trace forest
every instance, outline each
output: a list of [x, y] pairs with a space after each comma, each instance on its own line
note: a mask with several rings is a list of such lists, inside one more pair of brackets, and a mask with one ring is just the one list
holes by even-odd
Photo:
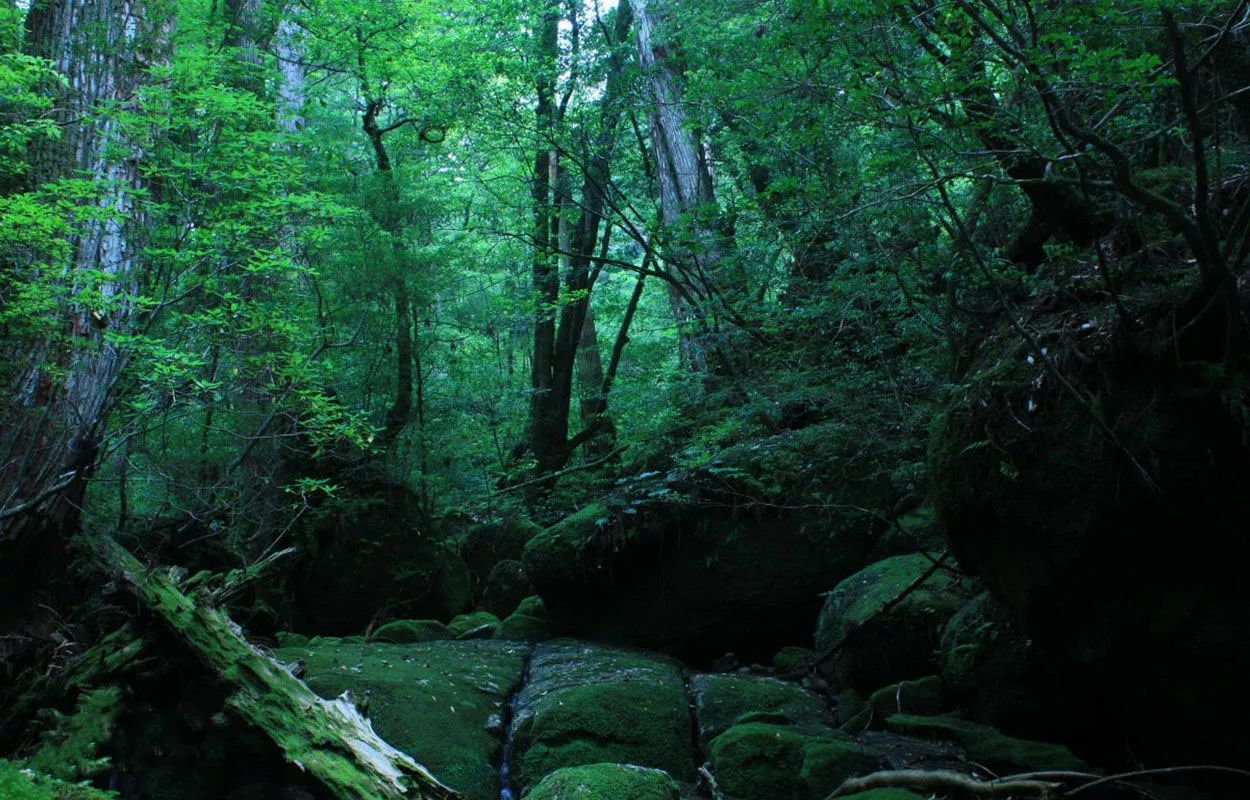
[[1250, 0], [0, 0], [0, 800], [1217, 800], [1250, 794], [1250, 219]]

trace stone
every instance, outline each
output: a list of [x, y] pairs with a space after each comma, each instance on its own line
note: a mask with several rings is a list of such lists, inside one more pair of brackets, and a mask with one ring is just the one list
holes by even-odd
[[493, 613], [482, 611], [457, 616], [448, 623], [447, 627], [453, 638], [460, 639], [484, 639], [491, 638], [500, 625], [500, 620]]
[[533, 594], [533, 586], [525, 572], [523, 564], [518, 560], [505, 560], [495, 563], [485, 581], [480, 607], [502, 618], [512, 613], [524, 598]]
[[450, 639], [454, 637], [447, 626], [436, 620], [397, 620], [385, 624], [374, 630], [371, 640], [386, 643], [407, 644]]
[[516, 787], [525, 790], [556, 769], [602, 763], [624, 763], [664, 770], [677, 781], [692, 781], [695, 771], [690, 714], [684, 683], [678, 664], [662, 656], [563, 640], [536, 645], [529, 669], [529, 681], [516, 697], [513, 724], [513, 774]]
[[925, 676], [935, 671], [934, 656], [942, 627], [971, 596], [969, 582], [940, 569], [899, 601], [894, 601], [933, 566], [931, 560], [923, 554], [893, 556], [873, 564], [845, 579], [828, 595], [816, 626], [816, 646], [819, 653], [837, 645], [836, 653], [822, 665], [823, 674], [843, 684], [861, 688], [881, 685], [881, 681], [897, 681]]
[[771, 800], [821, 800], [847, 779], [868, 774], [878, 769], [878, 760], [846, 735], [834, 732], [813, 733], [790, 726], [756, 722], [747, 722], [732, 727], [714, 739], [708, 749], [711, 768], [720, 789], [729, 800], [755, 800], [762, 797]]
[[874, 725], [880, 725], [887, 717], [895, 714], [932, 715], [948, 710], [945, 687], [940, 677], [933, 675], [916, 680], [899, 682], [882, 688], [870, 694], [868, 704], [872, 711]]
[[711, 674], [701, 674], [691, 677], [690, 689], [695, 701], [695, 710], [700, 740], [703, 746], [748, 715], [766, 712], [782, 723], [818, 730], [832, 730], [833, 716], [822, 698], [796, 684], [764, 676]]
[[949, 716], [922, 716], [898, 714], [886, 718], [886, 728], [893, 732], [910, 736], [949, 740], [962, 745], [970, 762], [981, 764], [999, 774], [1034, 771], [1089, 771], [1089, 766], [1062, 745], [1015, 738], [1005, 734], [992, 727]]
[[525, 796], [527, 800], [678, 800], [679, 792], [677, 784], [664, 771], [626, 764], [602, 763], [559, 769], [546, 776]]
[[351, 644], [331, 641], [300, 648], [283, 648], [274, 655], [287, 663], [303, 657], [307, 665], [306, 684], [321, 696], [333, 699], [349, 689], [356, 698], [369, 697], [368, 715], [376, 731], [393, 746], [409, 754], [468, 800], [498, 800], [501, 788], [496, 768], [502, 749], [502, 731], [489, 729], [490, 717], [502, 714], [505, 701], [521, 682], [529, 647], [518, 643], [490, 641], [445, 641], [410, 644]]
[[537, 642], [551, 638], [551, 630], [544, 604], [539, 596], [531, 596], [522, 600], [513, 613], [503, 620], [495, 631], [493, 638], [505, 640]]

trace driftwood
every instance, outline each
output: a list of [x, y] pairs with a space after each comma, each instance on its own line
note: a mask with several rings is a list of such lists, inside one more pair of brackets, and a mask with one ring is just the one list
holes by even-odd
[[[248, 642], [237, 625], [221, 610], [193, 595], [188, 596], [166, 570], [148, 570], [130, 552], [112, 539], [92, 539], [86, 543], [99, 565], [112, 577], [124, 582], [145, 607], [155, 614], [212, 670], [233, 690], [226, 705], [268, 735], [282, 750], [287, 759], [310, 774], [341, 800], [460, 800], [459, 795], [439, 781], [411, 757], [382, 740], [348, 697], [330, 701], [320, 698], [283, 665]], [[205, 594], [221, 596], [226, 586]]]
[[953, 771], [894, 770], [878, 772], [862, 777], [847, 780], [828, 796], [828, 800], [880, 788], [903, 788], [934, 792], [957, 791], [970, 793], [982, 797], [1006, 797], [1010, 796], [1038, 798], [1058, 797], [1063, 788], [1063, 784], [1041, 780], [1015, 778], [1006, 778], [984, 781]]

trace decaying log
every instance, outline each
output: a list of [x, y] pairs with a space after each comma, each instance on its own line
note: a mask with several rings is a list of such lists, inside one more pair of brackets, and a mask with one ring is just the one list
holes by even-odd
[[148, 570], [129, 551], [111, 539], [96, 538], [85, 543], [101, 567], [111, 576], [126, 583], [134, 595], [234, 691], [226, 705], [269, 736], [291, 762], [306, 771], [342, 800], [461, 800], [459, 795], [434, 777], [411, 757], [382, 740], [348, 697], [330, 701], [320, 698], [280, 663], [248, 642], [239, 627], [221, 610], [184, 593], [165, 570]]

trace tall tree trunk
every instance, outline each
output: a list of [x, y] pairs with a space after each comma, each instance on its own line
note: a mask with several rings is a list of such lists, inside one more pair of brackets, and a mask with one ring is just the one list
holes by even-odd
[[[56, 106], [64, 134], [61, 140], [40, 142], [32, 151], [29, 181], [34, 185], [79, 174], [95, 177], [99, 191], [78, 213], [63, 276], [44, 275], [45, 282], [59, 285], [66, 294], [52, 337], [22, 344], [4, 356], [18, 361], [18, 379], [0, 408], [0, 544], [7, 550], [2, 560], [22, 581], [0, 575], [4, 594], [17, 597], [59, 568], [64, 542], [78, 527], [87, 483], [93, 472], [120, 377], [130, 355], [122, 339], [136, 326], [136, 299], [144, 282], [141, 248], [147, 223], [137, 198], [146, 183], [142, 170], [144, 154], [128, 137], [116, 109], [130, 109], [152, 66], [167, 60], [174, 18], [171, 9], [160, 6], [158, 0], [36, 0], [27, 17], [28, 52], [51, 60], [66, 79]], [[2, 597], [0, 607], [15, 609], [10, 597]]]
[[306, 89], [307, 77], [304, 62], [304, 42], [301, 29], [296, 20], [300, 12], [300, 4], [290, 3], [284, 7], [275, 35], [275, 52], [281, 77], [277, 95], [277, 112], [279, 128], [285, 133], [294, 134], [303, 130], [305, 122]]
[[726, 251], [732, 241], [720, 221], [709, 165], [688, 120], [680, 78], [670, 60], [660, 29], [662, 0], [634, 0], [639, 55], [650, 103], [649, 122], [663, 222], [667, 239], [664, 250], [668, 266], [686, 291], [670, 285], [670, 298], [678, 324], [682, 366], [697, 372], [709, 372], [711, 342], [717, 323], [716, 305], [720, 300], [732, 301], [745, 291], [745, 281], [739, 271], [731, 270]]

